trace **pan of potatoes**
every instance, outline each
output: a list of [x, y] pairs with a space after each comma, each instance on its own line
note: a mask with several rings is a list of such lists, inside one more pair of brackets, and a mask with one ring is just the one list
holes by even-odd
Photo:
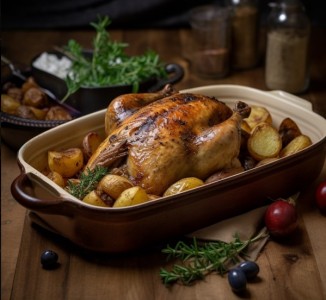
[[211, 85], [179, 91], [217, 97], [231, 108], [237, 100], [243, 101], [250, 106], [251, 112], [241, 123], [241, 148], [238, 156], [240, 164], [228, 169], [221, 170], [205, 178], [199, 178], [192, 176], [178, 180], [172, 184], [160, 195], [153, 195], [136, 184], [121, 172], [110, 172], [99, 167], [92, 170], [84, 169], [88, 161], [106, 137], [104, 121], [106, 109], [79, 118], [46, 131], [24, 144], [18, 152], [18, 162], [22, 172], [12, 183], [11, 190], [15, 199], [30, 211], [29, 215], [32, 222], [67, 238], [81, 247], [91, 250], [103, 252], [128, 252], [150, 245], [154, 245], [189, 233], [219, 221], [267, 204], [270, 199], [289, 196], [299, 191], [312, 182], [321, 172], [326, 157], [326, 120], [321, 116], [313, 112], [310, 103], [296, 96], [280, 91], [267, 92], [243, 86], [233, 85]]
[[3, 141], [14, 150], [18, 150], [23, 144], [36, 135], [56, 126], [76, 118], [80, 116], [80, 112], [56, 99], [53, 93], [47, 90], [46, 91], [39, 85], [35, 81], [29, 72], [24, 72], [25, 79], [12, 75], [2, 81], [1, 100], [1, 136]]

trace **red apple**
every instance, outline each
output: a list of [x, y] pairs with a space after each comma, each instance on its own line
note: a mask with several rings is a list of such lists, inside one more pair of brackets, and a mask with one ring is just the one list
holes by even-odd
[[282, 199], [278, 199], [270, 205], [267, 209], [265, 213], [265, 224], [269, 232], [272, 236], [279, 237], [283, 237], [288, 235], [292, 233], [296, 229], [298, 224], [297, 221], [298, 218], [297, 215], [296, 207], [292, 204]]
[[315, 197], [316, 203], [321, 212], [326, 213], [326, 181], [322, 181], [318, 186], [315, 193]]

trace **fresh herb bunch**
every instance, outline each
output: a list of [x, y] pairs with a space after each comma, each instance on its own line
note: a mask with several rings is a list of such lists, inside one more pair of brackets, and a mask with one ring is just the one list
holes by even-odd
[[72, 65], [66, 78], [66, 82], [68, 90], [66, 95], [63, 100], [64, 101], [81, 87], [100, 87], [116, 85], [132, 85], [134, 92], [138, 92], [140, 83], [151, 78], [167, 78], [167, 73], [163, 64], [160, 60], [159, 55], [150, 49], [142, 55], [136, 56], [128, 56], [125, 51], [129, 44], [113, 41], [106, 29], [111, 22], [106, 15], [104, 18], [99, 17], [98, 23], [89, 23], [96, 29], [96, 35], [93, 42], [93, 53], [90, 55], [84, 52], [82, 46], [74, 40], [69, 40], [67, 46], [64, 47], [63, 51], [72, 61]]
[[87, 169], [87, 171], [82, 173], [81, 174], [79, 180], [80, 180], [78, 184], [74, 183], [69, 180], [68, 179], [67, 185], [67, 191], [74, 196], [79, 199], [83, 199], [86, 195], [94, 189], [98, 183], [107, 173], [107, 168], [102, 166], [96, 166], [93, 170]]
[[226, 264], [239, 261], [239, 257], [251, 243], [255, 242], [267, 236], [265, 231], [263, 231], [255, 237], [246, 241], [242, 241], [236, 234], [232, 242], [228, 243], [221, 241], [203, 243], [200, 246], [197, 242], [196, 238], [193, 239], [193, 243], [190, 245], [180, 240], [174, 247], [169, 246], [161, 251], [168, 255], [168, 259], [175, 258], [181, 259], [182, 264], [175, 264], [172, 269], [169, 271], [163, 268], [160, 271], [160, 276], [164, 284], [168, 285], [179, 281], [187, 286], [196, 280], [202, 279], [207, 275], [214, 271], [221, 275], [228, 271]]

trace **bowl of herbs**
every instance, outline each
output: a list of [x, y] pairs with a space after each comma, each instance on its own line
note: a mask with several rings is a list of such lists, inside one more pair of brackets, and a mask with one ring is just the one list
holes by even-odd
[[[100, 17], [97, 23], [90, 23], [96, 29], [96, 33], [93, 43], [93, 49], [86, 50], [76, 41], [72, 39], [63, 47], [56, 47], [55, 51], [44, 52], [38, 55], [32, 60], [31, 69], [36, 82], [53, 92], [62, 101], [78, 110], [83, 114], [87, 114], [107, 107], [110, 102], [116, 97], [122, 94], [140, 92], [155, 92], [161, 89], [168, 83], [172, 84], [178, 82], [183, 78], [184, 72], [183, 68], [178, 64], [172, 63], [164, 63], [156, 52], [152, 50], [148, 50], [144, 54], [131, 56], [126, 54], [125, 50], [129, 45], [125, 43], [112, 40], [110, 35], [106, 28], [111, 22], [108, 17]], [[65, 63], [64, 70], [58, 70], [63, 59], [70, 64]]]

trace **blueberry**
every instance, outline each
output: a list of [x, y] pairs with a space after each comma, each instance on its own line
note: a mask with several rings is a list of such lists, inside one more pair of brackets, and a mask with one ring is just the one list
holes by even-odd
[[51, 250], [47, 250], [43, 252], [41, 256], [41, 263], [44, 269], [53, 269], [57, 267], [58, 265], [58, 254], [55, 252]]
[[238, 267], [244, 272], [247, 279], [248, 280], [250, 280], [256, 277], [260, 270], [258, 264], [252, 261], [244, 261], [246, 262], [242, 262]]
[[239, 268], [233, 268], [235, 269], [231, 269], [228, 273], [228, 280], [231, 287], [234, 292], [238, 293], [243, 292], [246, 288], [247, 280], [244, 272]]

